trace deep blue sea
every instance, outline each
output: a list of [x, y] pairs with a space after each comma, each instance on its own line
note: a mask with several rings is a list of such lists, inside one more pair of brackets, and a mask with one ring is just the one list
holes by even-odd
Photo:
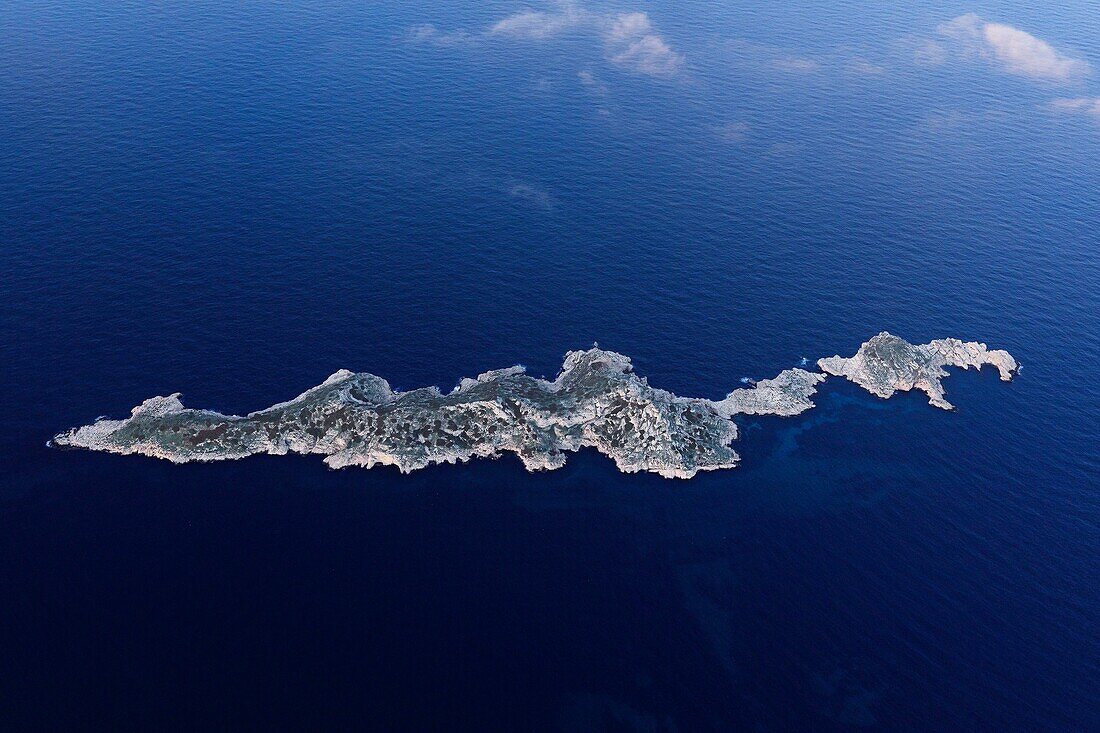
[[[557, 4], [526, 0], [434, 4], [339, 0], [167, 2], [6, 0], [0, 6], [0, 729], [46, 730], [1085, 731], [1100, 730], [1100, 20], [1096, 2], [799, 0], [787, 3], [699, 0]], [[514, 456], [402, 475], [391, 469], [328, 471], [317, 456], [258, 457], [211, 466], [46, 448], [53, 433], [179, 390], [188, 405], [242, 413], [290, 398], [341, 368], [378, 373], [400, 388], [441, 385], [514, 363], [553, 377], [566, 350], [599, 345], [630, 355], [655, 387], [718, 399], [745, 377], [766, 378], [807, 358], [849, 353], [884, 328], [915, 342], [952, 335], [1010, 350], [1025, 368], [1011, 385], [991, 371], [955, 373], [944, 382], [957, 413], [935, 410], [916, 392], [882, 401], [837, 378], [824, 383], [816, 409], [792, 419], [740, 418], [742, 467], [682, 481], [619, 473], [605, 456], [582, 451], [557, 472], [529, 475]]]

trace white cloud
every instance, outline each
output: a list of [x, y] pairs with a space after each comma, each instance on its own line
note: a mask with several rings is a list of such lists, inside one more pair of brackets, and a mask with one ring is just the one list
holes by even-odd
[[[952, 43], [954, 51], [963, 58], [981, 58], [997, 65], [1008, 73], [1043, 81], [1056, 82], [1066, 82], [1087, 74], [1089, 70], [1087, 62], [1069, 57], [1059, 52], [1046, 42], [1020, 29], [1001, 23], [989, 23], [972, 12], [955, 18], [940, 25], [937, 30], [940, 35]], [[946, 50], [942, 58], [946, 60]]]
[[1053, 100], [1049, 105], [1052, 110], [1056, 112], [1070, 114], [1080, 114], [1093, 116], [1100, 122], [1100, 97], [1081, 97], [1079, 98], [1066, 98]]
[[585, 25], [596, 30], [604, 44], [605, 56], [610, 62], [647, 75], [664, 77], [675, 75], [683, 65], [683, 56], [672, 49], [660, 34], [656, 33], [647, 14], [643, 12], [633, 12], [605, 15], [591, 13], [571, 2], [561, 2], [556, 12], [525, 10], [507, 17], [491, 26], [490, 34], [537, 40], [547, 39], [569, 28]]
[[975, 47], [981, 39], [984, 22], [979, 16], [973, 13], [968, 13], [937, 25], [937, 33], [946, 38], [951, 39], [963, 46], [967, 53], [976, 51]]
[[593, 13], [568, 0], [558, 0], [555, 10], [545, 11], [526, 9], [503, 18], [476, 37], [465, 32], [443, 33], [432, 25], [415, 26], [410, 32], [410, 38], [415, 42], [443, 46], [450, 46], [479, 37], [496, 37], [540, 41], [550, 39], [569, 29], [584, 29], [602, 42], [605, 58], [610, 62], [636, 72], [656, 77], [668, 77], [677, 74], [683, 66], [684, 57], [672, 49], [660, 34], [655, 31], [647, 14], [643, 12], [608, 14]]
[[634, 12], [617, 16], [603, 33], [608, 59], [614, 63], [651, 76], [674, 76], [683, 65], [683, 56], [671, 49], [661, 36], [653, 32], [647, 13]]
[[1085, 62], [1067, 57], [1059, 53], [1047, 43], [1023, 31], [1003, 24], [989, 23], [984, 26], [985, 40], [992, 48], [996, 57], [1010, 73], [1036, 78], [1062, 81], [1085, 73], [1088, 68]]
[[571, 3], [561, 4], [559, 11], [551, 13], [529, 10], [520, 11], [499, 21], [490, 28], [490, 34], [537, 40], [549, 38], [585, 20], [588, 15]]
[[647, 14], [643, 12], [633, 12], [620, 15], [612, 20], [610, 26], [605, 33], [605, 40], [610, 43], [623, 43], [651, 33], [652, 28]]

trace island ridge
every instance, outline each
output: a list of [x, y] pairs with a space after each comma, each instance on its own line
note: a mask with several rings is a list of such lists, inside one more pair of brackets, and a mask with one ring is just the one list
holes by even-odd
[[396, 465], [403, 473], [431, 465], [515, 453], [529, 471], [563, 467], [566, 453], [590, 446], [611, 458], [622, 472], [650, 471], [668, 478], [691, 478], [699, 472], [734, 467], [740, 458], [730, 446], [739, 433], [733, 419], [737, 414], [791, 416], [812, 408], [817, 386], [829, 375], [843, 376], [881, 398], [914, 388], [926, 392], [932, 405], [950, 410], [941, 381], [948, 365], [966, 368], [994, 365], [1003, 381], [1011, 380], [1020, 367], [1007, 351], [989, 350], [984, 344], [947, 338], [916, 346], [884, 331], [860, 346], [854, 357], [826, 357], [817, 363], [824, 373], [795, 368], [734, 391], [721, 401], [683, 397], [650, 386], [645, 378], [635, 374], [629, 357], [597, 348], [567, 353], [559, 375], [552, 381], [531, 377], [518, 365], [465, 379], [446, 395], [433, 386], [400, 393], [378, 376], [342, 370], [294, 399], [242, 417], [183, 407], [179, 393], [146, 400], [125, 420], [102, 420], [58, 434], [50, 443], [57, 446], [158, 457], [178, 463], [236, 459], [255, 454], [317, 453], [330, 467]]

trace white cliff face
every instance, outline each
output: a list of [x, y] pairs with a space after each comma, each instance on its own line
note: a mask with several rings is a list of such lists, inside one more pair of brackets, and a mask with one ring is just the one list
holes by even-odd
[[[669, 478], [690, 478], [699, 472], [734, 467], [740, 458], [729, 445], [737, 436], [735, 414], [793, 416], [813, 407], [811, 399], [826, 374], [791, 368], [750, 388], [734, 390], [722, 401], [686, 398], [650, 386], [645, 378], [635, 376], [629, 357], [596, 348], [567, 353], [560, 375], [553, 382], [529, 377], [521, 366], [492, 371], [464, 380], [448, 395], [433, 387], [396, 393], [382, 377], [342, 370], [292, 400], [241, 417], [185, 408], [177, 394], [145, 400], [126, 420], [103, 420], [59, 434], [54, 445], [127, 454], [141, 454], [177, 462], [229, 460], [259, 453], [282, 455], [289, 452], [322, 454], [330, 467], [393, 465], [406, 472], [432, 465], [515, 453], [529, 470], [552, 470], [565, 465], [565, 453], [589, 446], [612, 458], [622, 472], [650, 471]], [[883, 397], [916, 387], [929, 393], [933, 405], [948, 407], [940, 382], [945, 364], [967, 367], [993, 363], [1007, 381], [1019, 367], [1005, 351], [987, 351], [985, 345], [946, 339], [917, 347], [885, 332], [863, 345], [854, 357], [822, 359], [818, 364], [828, 373], [844, 376]]]
[[817, 365], [829, 374], [844, 377], [858, 384], [877, 396], [888, 398], [897, 391], [921, 390], [928, 395], [930, 404], [943, 409], [955, 409], [944, 397], [945, 392], [941, 380], [949, 374], [942, 367], [949, 365], [967, 368], [991, 364], [997, 368], [1003, 381], [1010, 381], [1020, 367], [1008, 352], [1000, 350], [989, 351], [984, 343], [964, 342], [953, 338], [937, 340], [921, 345], [914, 345], [884, 331], [863, 344], [854, 356], [847, 358], [836, 356], [820, 359]]

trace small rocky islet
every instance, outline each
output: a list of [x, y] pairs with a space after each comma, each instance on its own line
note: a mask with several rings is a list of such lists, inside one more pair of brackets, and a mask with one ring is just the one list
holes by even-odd
[[985, 344], [948, 338], [915, 345], [884, 331], [861, 345], [853, 356], [820, 358], [817, 371], [795, 368], [734, 391], [722, 400], [683, 397], [650, 386], [645, 378], [635, 374], [629, 357], [597, 348], [567, 353], [560, 374], [552, 381], [531, 377], [518, 365], [465, 379], [448, 394], [433, 386], [400, 393], [379, 376], [342, 370], [294, 399], [242, 417], [183, 407], [179, 393], [147, 399], [124, 420], [101, 419], [54, 436], [51, 445], [162, 458], [178, 463], [237, 459], [256, 454], [321, 454], [329, 467], [393, 465], [406, 472], [437, 464], [515, 453], [528, 470], [551, 470], [565, 465], [565, 453], [589, 446], [610, 457], [622, 472], [653, 472], [668, 478], [692, 478], [697, 472], [736, 467], [740, 457], [730, 446], [737, 436], [736, 414], [793, 416], [812, 408], [817, 386], [830, 375], [843, 377], [884, 399], [899, 391], [922, 390], [936, 408], [954, 409], [944, 396], [945, 365], [965, 368], [993, 365], [1003, 381], [1010, 381], [1020, 367], [1007, 351], [987, 349]]

